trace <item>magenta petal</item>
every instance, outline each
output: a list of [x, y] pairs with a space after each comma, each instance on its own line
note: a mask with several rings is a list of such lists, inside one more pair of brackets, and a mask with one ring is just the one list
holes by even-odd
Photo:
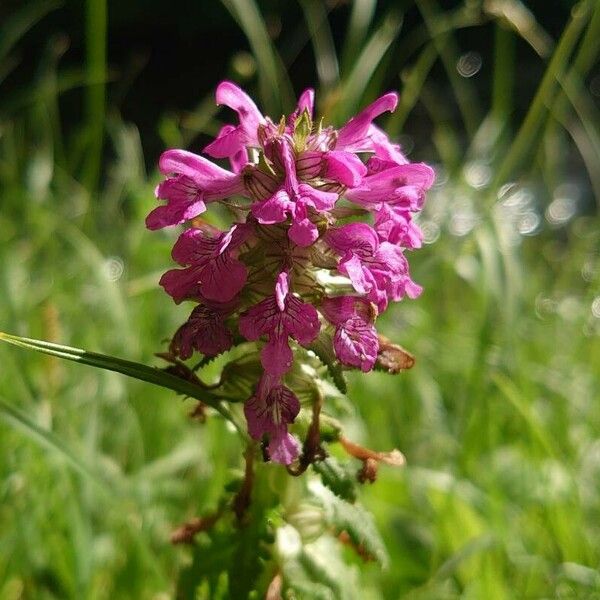
[[245, 142], [249, 145], [254, 145], [257, 140], [256, 136], [259, 123], [264, 122], [264, 118], [254, 102], [242, 89], [232, 82], [224, 81], [218, 85], [216, 92], [216, 103], [219, 105], [225, 105], [237, 112], [241, 128], [246, 138]]
[[275, 299], [272, 296], [251, 307], [239, 316], [239, 328], [240, 332], [247, 340], [252, 341], [258, 340], [261, 336], [267, 334], [273, 330], [278, 326], [281, 313], [278, 309]]
[[209, 184], [215, 179], [226, 179], [232, 176], [232, 173], [216, 165], [210, 161], [193, 153], [184, 150], [176, 149], [173, 149], [163, 152], [159, 159], [159, 169], [162, 174], [167, 175], [176, 174], [185, 175], [200, 184]]
[[355, 145], [359, 144], [364, 141], [367, 136], [371, 123], [374, 118], [387, 111], [394, 111], [398, 101], [398, 94], [391, 92], [380, 97], [353, 118], [340, 130], [335, 148], [353, 150]]
[[278, 275], [275, 288], [275, 295], [276, 301], [280, 311], [283, 312], [285, 309], [285, 301], [289, 291], [289, 277], [287, 272], [283, 271]]
[[322, 191], [305, 184], [300, 184], [298, 187], [298, 193], [303, 204], [308, 204], [318, 211], [327, 211], [332, 209], [339, 197], [338, 193]]
[[339, 296], [335, 297], [324, 298], [320, 306], [320, 309], [325, 318], [331, 323], [335, 325], [340, 325], [354, 317], [359, 316], [366, 322], [371, 322], [375, 317], [372, 306], [365, 298], [357, 296]]
[[229, 349], [233, 343], [232, 333], [228, 330], [223, 321], [224, 313], [204, 305], [199, 305], [192, 312], [187, 322], [182, 325], [175, 334], [170, 346], [170, 350], [184, 361], [191, 356], [194, 349], [208, 356], [215, 356]]
[[364, 372], [371, 370], [374, 366], [379, 348], [379, 343], [377, 334], [374, 326], [364, 321], [359, 317], [353, 317], [342, 325], [338, 326], [334, 338], [334, 347], [336, 355], [343, 364], [359, 368]]
[[145, 224], [148, 229], [155, 230], [170, 226], [181, 224], [192, 218], [193, 218], [206, 211], [206, 204], [201, 200], [188, 204], [173, 204], [161, 205], [150, 212], [146, 218]]
[[244, 286], [247, 279], [247, 269], [243, 263], [226, 255], [220, 255], [210, 262], [203, 270], [201, 275], [200, 290], [203, 296], [209, 300], [220, 302], [227, 302], [236, 296]]
[[185, 269], [176, 269], [170, 270], [163, 274], [159, 283], [174, 300], [178, 304], [186, 298], [198, 296], [199, 290], [200, 269], [197, 267], [190, 267]]
[[314, 103], [314, 98], [315, 94], [314, 89], [308, 88], [303, 91], [298, 100], [297, 107], [298, 113], [301, 113], [305, 110], [307, 110], [310, 116], [313, 117]]
[[204, 152], [209, 155], [216, 158], [223, 158], [231, 156], [237, 153], [243, 148], [243, 144], [239, 129], [230, 125], [226, 125], [221, 130], [215, 140], [204, 147]]
[[371, 256], [377, 249], [379, 245], [378, 237], [376, 231], [369, 225], [365, 223], [351, 223], [340, 227], [332, 228], [326, 234], [325, 239], [330, 247], [341, 254], [351, 251], [362, 256]]
[[285, 317], [285, 330], [300, 344], [305, 346], [313, 342], [316, 338], [320, 329], [320, 324], [317, 311], [313, 305], [306, 303], [294, 296], [289, 296], [287, 302]]
[[318, 228], [307, 218], [296, 220], [295, 219], [288, 231], [288, 237], [300, 247], [307, 247], [313, 244], [318, 237]]
[[261, 352], [261, 362], [266, 372], [273, 376], [280, 376], [285, 374], [291, 368], [293, 361], [293, 354], [288, 342], [288, 338], [287, 334], [280, 334], [274, 332], [269, 336], [269, 340], [263, 348]]
[[340, 262], [338, 269], [349, 277], [355, 290], [360, 293], [368, 293], [374, 286], [374, 281], [368, 270], [364, 269], [360, 260], [356, 255], [352, 255], [351, 257]]
[[290, 200], [288, 194], [283, 190], [279, 190], [275, 195], [267, 200], [255, 202], [252, 206], [251, 211], [260, 224], [271, 224], [283, 222], [287, 219], [287, 212], [293, 209], [293, 204]]
[[367, 168], [355, 154], [349, 152], [339, 151], [330, 151], [325, 154], [326, 168], [325, 174], [327, 178], [337, 181], [350, 188], [358, 186], [367, 172]]
[[268, 448], [269, 455], [272, 461], [282, 464], [287, 465], [291, 464], [298, 456], [300, 452], [300, 445], [294, 436], [287, 432], [286, 428], [280, 427], [276, 432], [271, 434], [271, 436]]

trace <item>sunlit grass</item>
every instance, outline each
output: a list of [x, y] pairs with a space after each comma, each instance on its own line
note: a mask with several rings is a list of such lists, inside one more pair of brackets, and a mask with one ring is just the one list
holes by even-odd
[[[427, 116], [432, 140], [414, 139], [414, 153], [438, 164], [439, 180], [421, 222], [431, 243], [411, 261], [415, 279], [426, 288], [422, 299], [397, 305], [383, 321], [382, 331], [418, 356], [415, 369], [398, 377], [353, 375], [350, 394], [366, 426], [350, 416], [346, 426], [353, 436], [379, 449], [401, 448], [409, 463], [403, 470], [382, 469], [377, 483], [362, 490], [366, 503], [374, 512], [389, 547], [392, 567], [382, 573], [376, 565], [365, 565], [363, 598], [491, 598], [590, 597], [600, 593], [600, 410], [600, 223], [591, 190], [598, 192], [598, 114], [585, 82], [598, 54], [600, 8], [593, 2], [580, 2], [559, 40], [552, 40], [535, 21], [522, 21], [524, 6], [517, 2], [485, 3], [483, 12], [468, 6], [446, 13], [432, 0], [415, 2], [424, 20], [419, 30], [402, 30], [402, 13], [375, 14], [375, 1], [355, 0], [341, 54], [337, 57], [320, 2], [301, 2], [314, 52], [321, 109], [340, 121], [377, 93], [391, 71], [404, 96], [388, 128], [399, 135], [418, 107]], [[186, 417], [190, 405], [165, 390], [1, 345], [0, 380], [0, 598], [156, 598], [169, 593], [187, 552], [168, 545], [169, 533], [180, 522], [215, 506], [230, 469], [239, 468], [237, 438], [216, 418], [201, 425]], [[0, 330], [109, 353], [152, 364], [186, 311], [170, 303], [155, 283], [167, 264], [174, 233], [148, 235], [142, 219], [153, 204], [154, 175], [146, 175], [138, 131], [111, 112], [100, 128], [106, 94], [102, 30], [90, 27], [88, 63], [80, 74], [62, 73], [57, 48], [49, 47], [38, 76], [26, 89], [0, 106]], [[255, 2], [223, 2], [248, 37], [265, 108], [276, 113], [291, 102], [291, 86], [284, 61], [271, 41]], [[484, 26], [495, 32], [496, 56], [489, 107], [475, 84], [456, 70], [460, 28]], [[519, 37], [548, 65], [522, 122], [514, 122], [515, 64], [504, 56]], [[200, 133], [219, 129], [210, 97], [180, 123], [166, 119], [158, 126], [166, 144], [189, 143]], [[12, 67], [12, 49], [30, 25], [55, 6], [31, 3], [3, 25], [0, 48], [0, 76]], [[57, 117], [61, 89], [84, 86], [88, 111], [76, 136], [64, 138]], [[454, 96], [441, 98], [430, 71], [440, 61]], [[89, 19], [104, 18], [105, 2], [89, 1]], [[108, 146], [117, 158], [103, 166], [101, 146]]]

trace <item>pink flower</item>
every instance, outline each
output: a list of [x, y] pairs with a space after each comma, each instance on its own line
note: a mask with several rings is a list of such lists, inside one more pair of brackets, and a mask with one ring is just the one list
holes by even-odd
[[346, 197], [353, 202], [369, 207], [378, 208], [384, 203], [395, 205], [414, 211], [420, 210], [423, 204], [425, 191], [429, 189], [433, 183], [435, 175], [433, 169], [424, 163], [414, 163], [399, 165], [387, 163], [388, 168], [383, 168], [365, 177], [360, 186], [347, 191]]
[[273, 461], [284, 464], [290, 464], [298, 456], [300, 447], [297, 441], [287, 430], [287, 425], [292, 423], [300, 410], [300, 404], [298, 399], [290, 389], [280, 383], [280, 379], [265, 372], [259, 382], [255, 394], [244, 404], [244, 411], [248, 424], [248, 430], [253, 439], [260, 439], [265, 435], [269, 435], [269, 456]]
[[376, 361], [379, 348], [379, 343], [377, 333], [373, 324], [374, 316], [374, 308], [366, 299], [355, 296], [338, 296], [340, 297], [325, 298], [321, 305], [321, 311], [327, 320], [336, 326], [333, 343], [336, 356], [343, 364], [359, 368], [364, 372], [371, 370]]
[[204, 148], [204, 152], [215, 158], [223, 158], [228, 157], [237, 165], [247, 162], [247, 146], [258, 146], [258, 125], [265, 123], [265, 119], [251, 98], [233, 82], [223, 81], [218, 86], [216, 92], [216, 104], [224, 105], [234, 110], [238, 114], [239, 126], [227, 126], [222, 129], [216, 139]]
[[422, 247], [423, 234], [419, 226], [412, 221], [412, 216], [409, 211], [396, 209], [396, 207], [384, 205], [376, 212], [375, 229], [381, 241], [387, 241], [405, 248], [414, 249]]
[[287, 272], [282, 272], [278, 277], [275, 293], [249, 309], [240, 315], [239, 324], [240, 333], [247, 339], [251, 341], [257, 340], [264, 335], [269, 339], [261, 352], [261, 362], [266, 372], [273, 376], [281, 376], [291, 368], [293, 360], [292, 351], [287, 338], [291, 337], [304, 346], [310, 344], [318, 334], [320, 327], [317, 311], [312, 305], [304, 302], [295, 296], [289, 293], [289, 282]]
[[269, 151], [274, 162], [280, 164], [284, 174], [283, 185], [271, 196], [262, 201], [256, 202], [252, 205], [252, 212], [260, 224], [269, 224], [280, 223], [291, 217], [291, 224], [288, 234], [291, 239], [300, 246], [308, 246], [316, 240], [319, 234], [316, 226], [309, 218], [309, 213], [311, 209], [319, 212], [331, 210], [338, 198], [338, 194], [322, 191], [300, 182], [297, 176], [295, 158], [291, 140], [285, 138], [274, 140], [269, 146]]
[[211, 301], [220, 302], [229, 302], [243, 287], [247, 278], [247, 267], [233, 256], [233, 251], [245, 241], [249, 233], [245, 225], [235, 225], [227, 232], [212, 231], [218, 233], [212, 238], [200, 229], [188, 229], [179, 237], [172, 251], [173, 259], [186, 268], [169, 270], [161, 277], [160, 284], [178, 304], [184, 299], [201, 296]]
[[398, 96], [396, 93], [392, 92], [384, 95], [379, 98], [354, 117], [344, 126], [340, 129], [335, 148], [353, 152], [367, 152], [375, 150], [372, 137], [373, 133], [372, 121], [378, 116], [385, 112], [393, 112], [397, 106]]
[[194, 349], [207, 356], [215, 356], [231, 348], [233, 344], [233, 335], [224, 323], [224, 319], [231, 313], [234, 307], [230, 305], [217, 305], [199, 304], [192, 312], [188, 320], [178, 329], [173, 338], [170, 347], [171, 352], [178, 356], [183, 360], [190, 358]]
[[167, 200], [167, 204], [159, 206], [150, 213], [146, 219], [146, 226], [152, 230], [182, 223], [197, 216], [206, 210], [206, 202], [224, 199], [232, 195], [240, 194], [244, 192], [243, 180], [240, 176], [223, 169], [203, 158], [192, 153], [182, 150], [168, 150], [161, 155], [159, 162], [160, 173], [167, 175], [167, 179], [157, 186], [155, 193], [158, 198]]
[[400, 247], [385, 241], [380, 242], [376, 231], [370, 226], [364, 223], [351, 223], [341, 227], [333, 228], [327, 232], [325, 240], [332, 249], [342, 255], [338, 265], [338, 270], [349, 277], [355, 290], [376, 304], [380, 312], [386, 309], [389, 300], [399, 300], [405, 295], [416, 298], [422, 289], [412, 282], [408, 274], [408, 264]]

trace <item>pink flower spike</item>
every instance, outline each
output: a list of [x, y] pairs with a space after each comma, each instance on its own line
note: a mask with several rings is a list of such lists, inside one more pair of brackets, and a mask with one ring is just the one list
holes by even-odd
[[306, 88], [302, 93], [299, 98], [297, 106], [297, 111], [300, 115], [304, 110], [307, 110], [312, 119], [314, 108], [314, 98], [315, 94], [314, 89], [310, 88]]
[[382, 96], [376, 100], [348, 122], [345, 126], [340, 129], [335, 149], [351, 151], [355, 151], [372, 150], [369, 138], [368, 139], [369, 128], [373, 120], [378, 116], [387, 111], [394, 112], [398, 102], [398, 94], [391, 92]]

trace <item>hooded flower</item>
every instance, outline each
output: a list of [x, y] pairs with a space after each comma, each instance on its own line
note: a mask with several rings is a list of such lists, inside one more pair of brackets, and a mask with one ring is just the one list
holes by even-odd
[[185, 299], [201, 296], [211, 301], [220, 302], [229, 302], [243, 287], [247, 277], [247, 267], [233, 256], [234, 250], [244, 242], [248, 234], [248, 229], [242, 225], [234, 225], [228, 232], [210, 231], [218, 233], [212, 238], [203, 229], [188, 229], [178, 239], [173, 249], [172, 256], [178, 263], [186, 268], [167, 271], [161, 278], [160, 283], [169, 294], [178, 303]]
[[379, 348], [379, 343], [377, 333], [373, 323], [375, 313], [373, 305], [363, 298], [355, 296], [340, 296], [324, 299], [320, 307], [322, 313], [329, 322], [336, 326], [333, 343], [336, 355], [342, 364], [359, 368], [365, 372], [372, 369], [376, 361]]
[[161, 155], [159, 162], [159, 171], [168, 178], [158, 185], [155, 191], [156, 198], [167, 200], [167, 204], [159, 206], [150, 213], [146, 220], [147, 227], [152, 230], [183, 223], [197, 216], [205, 211], [207, 202], [224, 199], [230, 196], [243, 193], [244, 189], [242, 177], [221, 168], [204, 158], [183, 150], [168, 150]]
[[287, 272], [281, 272], [278, 277], [275, 294], [253, 306], [239, 317], [239, 325], [240, 333], [247, 339], [251, 341], [257, 340], [264, 335], [269, 339], [261, 352], [261, 362], [266, 372], [273, 376], [281, 376], [291, 368], [293, 360], [293, 354], [288, 341], [289, 336], [305, 347], [312, 342], [318, 334], [320, 327], [317, 310], [312, 305], [304, 302], [289, 292], [289, 282]]
[[331, 229], [327, 232], [326, 241], [331, 248], [342, 256], [338, 264], [338, 270], [350, 279], [355, 290], [377, 305], [379, 312], [385, 310], [389, 300], [399, 300], [405, 295], [416, 298], [422, 289], [412, 281], [408, 274], [408, 264], [400, 247], [386, 241], [380, 242], [376, 231], [365, 223], [351, 223], [340, 227]]
[[233, 344], [233, 336], [223, 320], [232, 312], [234, 307], [230, 305], [200, 304], [193, 310], [188, 320], [178, 329], [173, 338], [170, 347], [171, 352], [183, 360], [190, 358], [194, 349], [207, 356], [215, 356], [231, 348]]
[[300, 447], [297, 441], [287, 430], [287, 425], [292, 423], [300, 410], [299, 400], [291, 390], [282, 384], [279, 378], [273, 376], [268, 373], [264, 373], [259, 382], [255, 394], [244, 404], [244, 411], [248, 424], [248, 430], [253, 439], [260, 439], [265, 435], [269, 436], [268, 454], [272, 460], [284, 464], [290, 464], [298, 456]]

